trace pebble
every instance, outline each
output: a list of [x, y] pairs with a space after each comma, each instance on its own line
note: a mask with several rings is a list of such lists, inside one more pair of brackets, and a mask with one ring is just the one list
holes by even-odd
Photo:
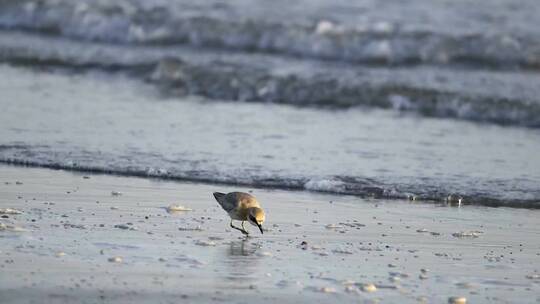
[[409, 276], [409, 274], [400, 272], [390, 272], [388, 273], [392, 276], [394, 276], [402, 278], [408, 278]]
[[137, 228], [128, 224], [117, 224], [119, 225], [115, 225], [114, 228], [117, 228], [125, 230], [137, 230]]
[[340, 254], [351, 254], [355, 253], [351, 251], [346, 249], [336, 249], [332, 250], [333, 253]]
[[192, 211], [192, 209], [184, 206], [178, 205], [171, 205], [167, 207], [167, 212], [170, 213], [179, 212]]
[[118, 256], [114, 256], [116, 257], [112, 257], [108, 259], [109, 262], [120, 263], [124, 262], [123, 261], [122, 257]]
[[484, 232], [480, 231], [460, 231], [462, 232], [457, 232], [452, 234], [452, 236], [459, 238], [471, 237], [472, 238], [478, 238]]
[[373, 292], [377, 291], [377, 289], [375, 285], [371, 283], [366, 284], [362, 285], [361, 290], [365, 292]]
[[24, 213], [22, 211], [10, 208], [0, 208], [0, 214], [20, 214]]
[[464, 288], [469, 289], [474, 287], [471, 283], [465, 282], [459, 282], [461, 283], [456, 283], [455, 285], [460, 288]]
[[113, 196], [120, 196], [123, 194], [121, 192], [117, 191], [112, 191], [111, 194]]
[[532, 279], [537, 280], [535, 279], [540, 279], [540, 274], [529, 274], [531, 275], [526, 275], [527, 280], [528, 279]]
[[333, 224], [329, 224], [324, 227], [327, 229], [340, 229], [344, 227], [339, 225]]
[[56, 254], [57, 257], [62, 257], [66, 255], [66, 253], [62, 251], [58, 252]]
[[322, 287], [318, 290], [321, 292], [326, 293], [336, 293], [336, 289], [332, 287]]
[[201, 226], [197, 226], [195, 227], [179, 227], [178, 230], [181, 231], [202, 231], [202, 230]]
[[21, 227], [11, 225], [7, 225], [3, 223], [0, 223], [0, 231], [5, 231], [18, 232], [22, 232], [27, 231], [27, 230]]
[[197, 240], [195, 243], [196, 245], [201, 246], [216, 246], [216, 243], [213, 241], [207, 241], [201, 240]]
[[450, 304], [465, 304], [467, 303], [467, 299], [464, 297], [449, 297], [448, 302]]

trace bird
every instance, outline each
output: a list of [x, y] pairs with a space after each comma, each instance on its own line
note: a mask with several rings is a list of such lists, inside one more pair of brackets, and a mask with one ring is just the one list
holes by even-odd
[[[250, 194], [242, 192], [232, 192], [228, 193], [214, 192], [213, 196], [223, 209], [227, 212], [231, 219], [230, 223], [230, 227], [239, 231], [248, 237], [249, 233], [245, 228], [244, 224], [246, 220], [253, 225], [258, 227], [261, 233], [264, 235], [262, 225], [265, 220], [265, 213], [254, 196]], [[242, 229], [233, 225], [233, 220], [237, 220], [242, 221]]]

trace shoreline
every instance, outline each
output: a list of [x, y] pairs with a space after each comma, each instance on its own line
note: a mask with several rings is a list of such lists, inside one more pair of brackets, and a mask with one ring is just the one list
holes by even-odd
[[[473, 206], [449, 207], [395, 200], [373, 199], [299, 191], [256, 189], [97, 174], [81, 174], [58, 170], [0, 165], [0, 209], [11, 208], [21, 212], [0, 218], [4, 228], [0, 232], [0, 292], [5, 303], [94, 301], [129, 302], [231, 302], [252, 303], [254, 298], [259, 302], [377, 302], [392, 303], [447, 302], [450, 297], [463, 296], [473, 303], [514, 302], [537, 303], [540, 292], [540, 240], [540, 228], [537, 211], [511, 208], [493, 208]], [[215, 191], [252, 191], [268, 213], [265, 235], [256, 234], [254, 227], [248, 227], [253, 236], [247, 239], [228, 227], [228, 217], [213, 199], [211, 193]], [[165, 208], [172, 204], [180, 204], [194, 211], [169, 214]], [[378, 290], [369, 293], [365, 284], [374, 284]]]
[[75, 174], [89, 174], [106, 175], [120, 177], [130, 177], [183, 183], [204, 184], [228, 187], [247, 187], [262, 190], [302, 191], [307, 192], [340, 196], [353, 196], [362, 199], [398, 200], [407, 200], [416, 203], [423, 203], [454, 206], [459, 205], [482, 206], [496, 208], [502, 207], [526, 209], [540, 209], [540, 201], [537, 199], [507, 199], [488, 197], [472, 197], [455, 193], [450, 193], [446, 198], [432, 197], [422, 197], [422, 195], [414, 195], [400, 192], [394, 193], [395, 191], [376, 186], [366, 186], [362, 193], [346, 192], [338, 192], [330, 190], [318, 189], [313, 189], [306, 187], [306, 183], [295, 186], [289, 186], [255, 183], [230, 182], [215, 180], [210, 180], [206, 178], [190, 178], [157, 173], [153, 174], [139, 170], [127, 172], [121, 172], [103, 169], [98, 167], [90, 167], [64, 166], [56, 164], [47, 164], [35, 163], [30, 161], [10, 160], [0, 160], [0, 166], [10, 166], [26, 168], [41, 168], [52, 170], [66, 171]]

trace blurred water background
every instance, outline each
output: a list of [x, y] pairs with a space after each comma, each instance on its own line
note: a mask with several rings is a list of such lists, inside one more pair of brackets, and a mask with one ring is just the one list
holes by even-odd
[[0, 162], [186, 180], [331, 192], [381, 198], [403, 198], [440, 201], [461, 198], [464, 204], [540, 208], [540, 4], [537, 0], [447, 1], [366, 1], [252, 1], [79, 0], [0, 1]]

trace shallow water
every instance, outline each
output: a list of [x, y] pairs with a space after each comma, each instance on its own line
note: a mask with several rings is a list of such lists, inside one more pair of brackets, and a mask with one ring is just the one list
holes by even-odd
[[198, 97], [163, 97], [155, 87], [119, 74], [92, 72], [74, 75], [59, 71], [28, 70], [2, 65], [0, 71], [2, 97], [1, 101], [0, 159], [5, 162], [193, 180], [304, 189], [380, 197], [409, 197], [442, 200], [453, 193], [463, 196], [466, 203], [536, 207], [540, 194], [540, 133], [535, 129], [505, 127], [445, 119], [425, 118], [393, 111], [356, 108], [345, 110], [308, 109], [274, 104], [216, 102]]

